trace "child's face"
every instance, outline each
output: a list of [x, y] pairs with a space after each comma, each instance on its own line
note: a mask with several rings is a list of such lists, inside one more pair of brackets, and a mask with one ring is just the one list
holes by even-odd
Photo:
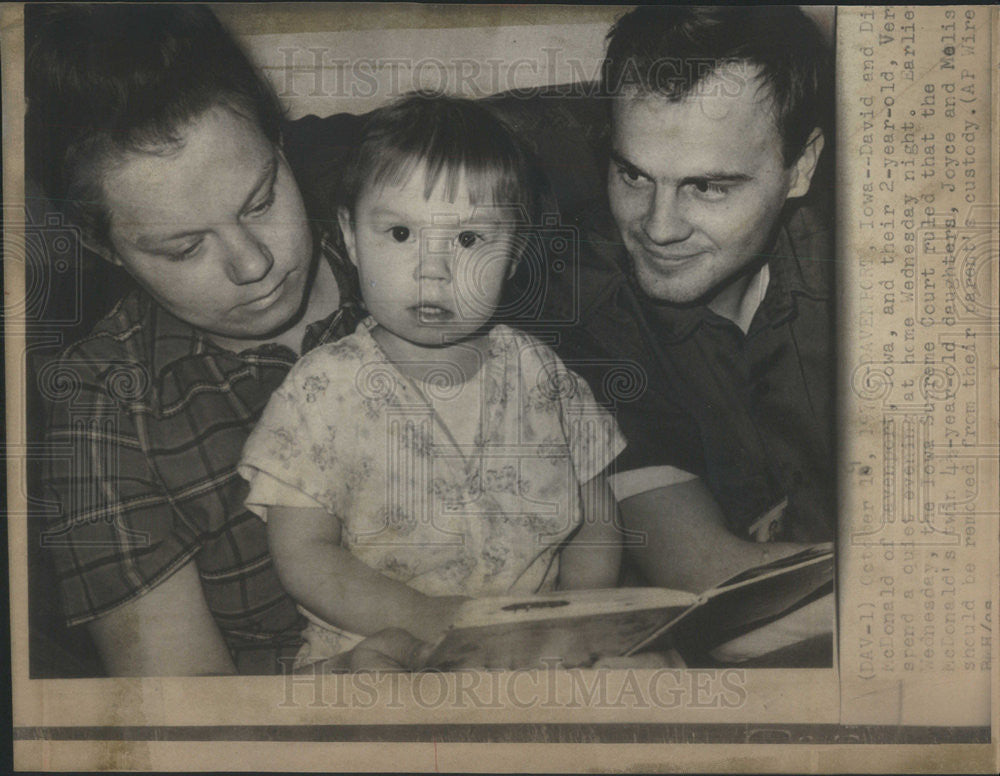
[[446, 198], [443, 174], [429, 197], [424, 196], [426, 166], [421, 162], [405, 182], [378, 188], [366, 187], [358, 198], [352, 219], [343, 208], [338, 215], [351, 260], [358, 267], [364, 300], [370, 313], [387, 334], [406, 344], [435, 348], [462, 340], [477, 332], [492, 317], [500, 301], [504, 283], [514, 271], [515, 233], [513, 222], [504, 219], [500, 208], [471, 204], [464, 174], [460, 180], [453, 203]]

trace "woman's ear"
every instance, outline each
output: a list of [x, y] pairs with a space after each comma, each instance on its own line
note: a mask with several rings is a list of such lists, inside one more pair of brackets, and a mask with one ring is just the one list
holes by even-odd
[[824, 136], [820, 128], [816, 127], [812, 132], [799, 158], [794, 165], [792, 180], [787, 198], [803, 197], [808, 192], [812, 178], [817, 166], [819, 158], [824, 146]]
[[337, 212], [338, 222], [341, 232], [348, 257], [353, 264], [357, 267], [356, 252], [355, 248], [356, 243], [354, 227], [352, 217], [347, 207], [339, 206]]
[[529, 230], [518, 228], [514, 232], [512, 243], [510, 264], [506, 276], [506, 280], [511, 280], [515, 275], [521, 263], [530, 249], [531, 238]]

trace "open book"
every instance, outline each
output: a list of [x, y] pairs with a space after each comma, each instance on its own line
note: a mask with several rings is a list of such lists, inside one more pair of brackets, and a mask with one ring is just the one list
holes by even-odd
[[477, 599], [464, 603], [453, 623], [426, 660], [424, 667], [445, 670], [461, 667], [517, 669], [587, 666], [600, 657], [631, 655], [648, 650], [680, 649], [682, 653], [703, 652], [774, 620], [832, 588], [834, 561], [832, 543], [816, 545], [774, 562], [743, 571], [699, 595], [665, 588], [618, 588]]

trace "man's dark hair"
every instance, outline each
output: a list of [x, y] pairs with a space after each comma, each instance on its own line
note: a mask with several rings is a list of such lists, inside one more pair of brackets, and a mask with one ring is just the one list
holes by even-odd
[[[692, 7], [651, 6], [637, 8], [620, 18], [607, 35], [608, 45], [603, 71], [603, 93], [614, 96], [628, 90], [661, 95], [675, 102], [697, 91], [699, 85], [722, 65], [744, 63], [758, 68], [762, 86], [770, 92], [783, 144], [783, 156], [786, 166], [798, 160], [814, 127], [828, 128], [826, 112], [831, 102], [829, 48], [814, 23], [796, 6], [737, 7], [733, 6]], [[739, 88], [740, 80], [730, 80], [729, 86]], [[749, 72], [741, 85], [749, 83]]]
[[445, 196], [453, 199], [463, 175], [473, 205], [520, 208], [520, 213], [512, 213], [523, 226], [537, 223], [542, 180], [535, 160], [507, 125], [487, 108], [472, 100], [435, 94], [411, 93], [372, 113], [363, 126], [361, 141], [351, 153], [342, 176], [339, 202], [353, 214], [358, 199], [366, 186], [377, 187], [405, 182], [420, 163], [427, 165], [423, 191], [428, 198], [440, 180], [444, 183]]
[[254, 123], [271, 142], [279, 143], [283, 110], [271, 87], [262, 79], [239, 46], [207, 7], [192, 4], [140, 5], [118, 4], [61, 4], [26, 6], [26, 95], [28, 103], [26, 134], [28, 171], [96, 244], [107, 246], [109, 219], [103, 204], [101, 178], [108, 164], [127, 152], [163, 153], [177, 146], [185, 125], [215, 105], [225, 105]]

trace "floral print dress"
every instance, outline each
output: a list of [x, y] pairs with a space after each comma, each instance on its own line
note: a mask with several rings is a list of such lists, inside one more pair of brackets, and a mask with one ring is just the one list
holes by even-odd
[[[267, 505], [322, 508], [342, 521], [341, 544], [369, 566], [428, 595], [488, 596], [553, 590], [558, 573], [558, 550], [581, 523], [580, 486], [605, 469], [625, 446], [613, 417], [596, 403], [587, 383], [566, 368], [550, 348], [528, 335], [501, 324], [491, 330], [486, 354], [474, 379], [462, 380], [453, 365], [443, 362], [419, 382], [404, 376], [390, 361], [370, 333], [376, 322], [368, 317], [351, 336], [315, 349], [300, 360], [273, 396], [246, 445], [239, 471], [251, 484], [247, 506], [265, 519]], [[359, 639], [305, 612], [312, 622], [306, 633], [308, 659], [318, 659], [351, 648]], [[480, 410], [471, 445], [451, 429], [470, 426], [469, 406]]]

